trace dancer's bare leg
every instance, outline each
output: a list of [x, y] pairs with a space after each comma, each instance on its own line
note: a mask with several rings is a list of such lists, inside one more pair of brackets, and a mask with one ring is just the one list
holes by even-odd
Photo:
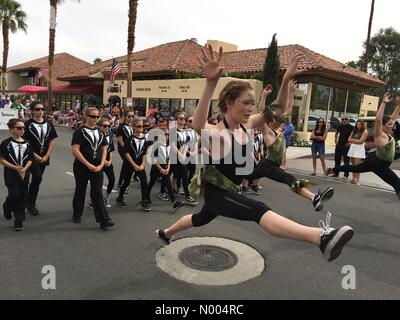
[[318, 228], [308, 227], [301, 225], [295, 222], [283, 217], [276, 213], [272, 211], [268, 211], [262, 218], [260, 222], [260, 226], [270, 234], [276, 237], [308, 242], [318, 246], [320, 245], [320, 240], [322, 229]]

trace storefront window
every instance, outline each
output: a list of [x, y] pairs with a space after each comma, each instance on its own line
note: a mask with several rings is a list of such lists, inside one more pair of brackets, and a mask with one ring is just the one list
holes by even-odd
[[171, 113], [173, 114], [180, 109], [181, 105], [181, 99], [171, 99]]
[[210, 116], [217, 116], [215, 115], [219, 114], [218, 104], [218, 100], [212, 100], [211, 103], [211, 109], [210, 107], [211, 112]]
[[144, 117], [142, 116], [146, 116], [146, 98], [133, 98], [133, 108], [138, 111], [139, 116]]
[[347, 90], [344, 89], [334, 88], [332, 90], [331, 105], [330, 103], [329, 113], [330, 129], [331, 131], [336, 129], [338, 125], [340, 125], [341, 121], [340, 120], [341, 116], [345, 113], [346, 102]]
[[360, 112], [361, 104], [361, 100], [362, 96], [361, 92], [350, 91], [349, 94], [346, 112], [349, 117], [355, 120], [356, 119], [358, 118]]
[[184, 109], [185, 113], [189, 116], [193, 116], [194, 112], [199, 100], [195, 99], [185, 99], [184, 104]]
[[312, 90], [310, 110], [308, 118], [307, 132], [311, 132], [315, 128], [318, 118], [322, 118], [327, 119], [327, 113], [329, 101], [330, 88], [331, 87], [317, 84], [313, 84]]

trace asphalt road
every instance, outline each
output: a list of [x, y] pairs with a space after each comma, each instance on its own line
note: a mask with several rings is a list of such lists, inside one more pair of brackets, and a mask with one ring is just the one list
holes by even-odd
[[[154, 189], [153, 197], [154, 207], [152, 213], [145, 213], [133, 207], [139, 199], [138, 183], [133, 185], [134, 191], [125, 198], [130, 208], [122, 209], [114, 207], [109, 210], [116, 227], [108, 231], [100, 231], [93, 215], [87, 208], [81, 225], [71, 224], [74, 178], [65, 172], [72, 172], [73, 157], [70, 151], [71, 130], [57, 127], [59, 135], [51, 165], [46, 172], [37, 204], [42, 214], [37, 217], [27, 216], [24, 232], [14, 232], [11, 223], [0, 216], [0, 299], [130, 299], [134, 300], [155, 299], [183, 300], [188, 299], [244, 300], [255, 299], [400, 299], [400, 210], [399, 201], [393, 193], [328, 181], [336, 189], [335, 197], [326, 205], [333, 214], [332, 225], [352, 225], [356, 234], [337, 261], [326, 263], [318, 249], [303, 243], [274, 238], [266, 233], [255, 224], [220, 218], [201, 228], [182, 232], [178, 237], [205, 236], [217, 236], [247, 243], [265, 257], [266, 269], [258, 278], [234, 286], [216, 287], [196, 286], [175, 280], [160, 270], [155, 263], [154, 253], [163, 245], [154, 235], [154, 229], [168, 225], [184, 214], [192, 211], [187, 206], [177, 214], [171, 214], [170, 205], [161, 203], [156, 196], [157, 184]], [[314, 213], [310, 203], [290, 192], [287, 187], [264, 179], [262, 193], [257, 198], [265, 202], [276, 211], [298, 222], [314, 226], [325, 216]], [[56, 269], [56, 290], [46, 290], [42, 289], [42, 267], [50, 264]], [[356, 290], [346, 290], [342, 289], [343, 266], [354, 266], [356, 273]], [[314, 177], [312, 190], [316, 190], [328, 182]], [[0, 200], [5, 201], [6, 189], [1, 181]], [[120, 159], [116, 153], [116, 171], [119, 175]], [[7, 131], [0, 131], [0, 140], [7, 137]]]

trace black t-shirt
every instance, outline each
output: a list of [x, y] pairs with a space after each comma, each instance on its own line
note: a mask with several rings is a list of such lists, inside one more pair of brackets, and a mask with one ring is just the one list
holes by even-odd
[[[80, 145], [79, 149], [85, 159], [93, 165], [97, 166], [101, 164], [102, 154], [102, 147], [107, 147], [107, 140], [105, 136], [98, 127], [93, 129], [83, 126], [75, 131], [73, 135], [71, 145]], [[75, 160], [76, 163], [80, 163], [76, 158]]]
[[[131, 137], [133, 134], [133, 130], [131, 126], [126, 124], [121, 124], [118, 128], [116, 133], [117, 137], [122, 137], [124, 143], [125, 145], [129, 137]], [[123, 148], [118, 144], [118, 150], [119, 152], [123, 152]]]
[[352, 125], [348, 124], [346, 125], [341, 125], [337, 128], [337, 132], [339, 133], [338, 145], [345, 146], [348, 142], [348, 140], [354, 128]]
[[[154, 156], [157, 160], [160, 166], [165, 170], [168, 166], [170, 158], [170, 155], [171, 151], [170, 146], [166, 145], [163, 145], [159, 143], [154, 144], [154, 149], [153, 154]], [[154, 171], [158, 171], [158, 170], [155, 165], [153, 165], [152, 170]]]
[[146, 153], [149, 146], [148, 142], [144, 136], [140, 138], [137, 137], [133, 135], [132, 136], [128, 138], [127, 142], [126, 142], [123, 150], [123, 154], [128, 153], [136, 164], [140, 165], [143, 161], [143, 157]]
[[[10, 163], [17, 166], [25, 167], [28, 161], [33, 161], [34, 157], [33, 150], [31, 144], [26, 140], [19, 142], [10, 137], [10, 138], [4, 140], [0, 145], [0, 157], [3, 158]], [[4, 177], [6, 185], [12, 183], [16, 181], [21, 181], [20, 177], [17, 171], [4, 167]], [[29, 176], [30, 175], [26, 174], [24, 182], [29, 182]]]
[[47, 154], [50, 141], [58, 137], [57, 133], [53, 125], [46, 121], [40, 123], [30, 118], [25, 124], [26, 129], [23, 137], [30, 142], [34, 152], [41, 157]]

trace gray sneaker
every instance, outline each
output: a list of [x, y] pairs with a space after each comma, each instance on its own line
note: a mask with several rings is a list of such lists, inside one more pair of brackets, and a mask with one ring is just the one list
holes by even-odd
[[198, 202], [195, 200], [190, 196], [186, 197], [186, 203], [190, 205], [190, 206], [194, 206], [198, 205]]
[[320, 237], [320, 249], [324, 256], [327, 261], [332, 261], [336, 259], [340, 254], [345, 245], [351, 240], [354, 234], [353, 230], [350, 226], [346, 226], [336, 229], [330, 227], [330, 222], [331, 214], [332, 213], [328, 212], [326, 221], [326, 225], [323, 221], [320, 221], [320, 225], [323, 230]]

